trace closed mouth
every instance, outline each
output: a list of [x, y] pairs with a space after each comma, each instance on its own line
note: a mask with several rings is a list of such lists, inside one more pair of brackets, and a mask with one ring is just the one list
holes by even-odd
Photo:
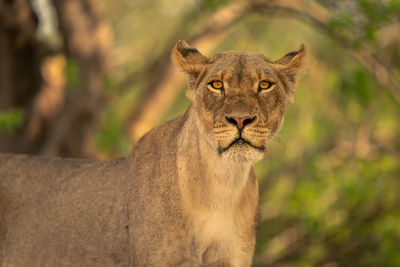
[[220, 155], [221, 154], [226, 151], [234, 145], [238, 143], [244, 143], [260, 151], [260, 152], [264, 152], [265, 148], [264, 146], [260, 147], [254, 145], [250, 142], [241, 137], [239, 137], [229, 144], [226, 148], [218, 147], [218, 151]]

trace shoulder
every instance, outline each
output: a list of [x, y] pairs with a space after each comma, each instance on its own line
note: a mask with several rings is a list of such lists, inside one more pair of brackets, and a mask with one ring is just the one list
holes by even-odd
[[132, 155], [136, 155], [138, 153], [143, 152], [157, 150], [166, 145], [169, 146], [173, 144], [177, 137], [180, 133], [182, 129], [183, 124], [185, 120], [185, 115], [183, 115], [171, 120], [165, 122], [153, 128], [138, 140], [138, 141], [133, 148]]

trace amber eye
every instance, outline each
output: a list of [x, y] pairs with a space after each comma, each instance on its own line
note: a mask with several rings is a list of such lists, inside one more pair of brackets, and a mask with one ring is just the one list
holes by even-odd
[[220, 90], [223, 89], [223, 82], [218, 80], [216, 80], [209, 83], [210, 84], [212, 88]]
[[264, 80], [259, 83], [259, 87], [258, 90], [261, 91], [267, 92], [272, 90], [273, 88], [274, 83], [272, 82], [266, 81]]

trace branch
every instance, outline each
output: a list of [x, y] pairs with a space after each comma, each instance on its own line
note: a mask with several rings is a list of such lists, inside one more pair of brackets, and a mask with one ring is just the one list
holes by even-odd
[[[353, 46], [351, 41], [340, 35], [332, 31], [327, 25], [328, 18], [327, 15], [315, 13], [309, 10], [282, 5], [273, 5], [261, 3], [254, 6], [256, 12], [268, 12], [275, 15], [278, 13], [293, 17], [301, 20], [313, 26], [339, 43], [344, 48], [350, 51], [350, 52], [357, 61], [366, 68], [369, 73], [373, 76], [377, 82], [389, 90], [389, 92], [397, 102], [400, 105], [400, 85], [393, 74], [388, 64], [378, 57], [371, 47], [364, 43], [359, 49]], [[299, 6], [305, 6], [304, 4]]]

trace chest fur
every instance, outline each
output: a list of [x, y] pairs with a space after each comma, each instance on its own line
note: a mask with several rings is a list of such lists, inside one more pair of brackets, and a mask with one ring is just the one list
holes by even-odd
[[223, 263], [229, 266], [249, 266], [249, 258], [251, 261], [252, 253], [252, 247], [255, 236], [252, 235], [253, 232], [250, 228], [252, 224], [248, 218], [236, 215], [232, 210], [216, 210], [214, 211], [202, 211], [197, 213], [192, 223], [192, 234], [196, 244], [195, 248], [197, 256], [201, 259], [202, 263], [206, 265], [208, 264]]

